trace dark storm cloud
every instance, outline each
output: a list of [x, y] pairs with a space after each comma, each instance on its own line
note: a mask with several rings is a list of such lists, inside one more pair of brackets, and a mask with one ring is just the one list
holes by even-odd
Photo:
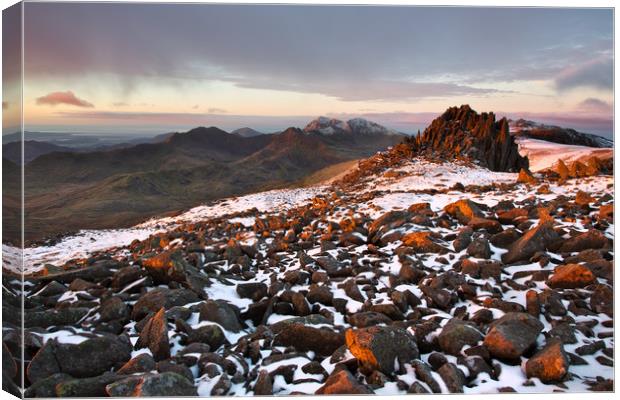
[[[602, 9], [513, 9], [393, 7], [204, 5], [190, 4], [65, 4], [26, 3], [26, 73], [53, 76], [92, 73], [116, 73], [129, 91], [139, 76], [226, 80], [240, 86], [327, 94], [346, 100], [380, 100], [445, 96], [467, 94], [485, 94], [490, 91], [475, 86], [475, 82], [517, 80], [530, 78], [549, 79], [582, 59], [593, 59], [611, 51], [612, 11]], [[558, 81], [559, 88], [585, 83], [609, 88], [609, 81], [587, 81], [594, 71], [586, 70]], [[434, 85], [443, 74], [451, 77]]]

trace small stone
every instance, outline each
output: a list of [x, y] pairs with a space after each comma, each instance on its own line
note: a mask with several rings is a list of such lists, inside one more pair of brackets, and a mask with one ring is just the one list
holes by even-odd
[[489, 243], [486, 239], [480, 237], [475, 239], [471, 242], [467, 248], [467, 254], [472, 257], [484, 259], [489, 259], [492, 255]]
[[256, 382], [254, 388], [254, 395], [259, 396], [269, 396], [273, 395], [273, 382], [271, 376], [267, 370], [261, 370], [259, 374]]
[[446, 385], [450, 393], [463, 393], [463, 388], [465, 381], [465, 377], [462, 371], [455, 365], [451, 363], [446, 363], [437, 371]]
[[438, 340], [441, 347], [446, 353], [453, 355], [460, 355], [461, 349], [465, 346], [473, 346], [483, 339], [482, 333], [472, 324], [456, 318], [452, 318], [443, 328], [438, 337]]
[[238, 310], [232, 305], [222, 300], [208, 300], [200, 305], [200, 314], [199, 319], [202, 321], [212, 321], [222, 326], [223, 328], [232, 332], [238, 332], [242, 329], [238, 316]]
[[118, 370], [118, 374], [126, 374], [128, 375], [136, 373], [140, 373], [149, 372], [156, 369], [156, 362], [150, 354], [143, 353], [138, 355], [130, 360]]
[[261, 282], [253, 282], [249, 283], [241, 283], [237, 285], [236, 290], [240, 297], [252, 299], [253, 301], [257, 301], [268, 295], [267, 294], [267, 285]]
[[286, 326], [286, 328], [277, 333], [273, 341], [274, 345], [292, 346], [301, 351], [312, 351], [325, 356], [331, 355], [336, 349], [344, 344], [344, 335], [331, 329], [323, 328], [317, 328], [300, 323], [291, 323]]

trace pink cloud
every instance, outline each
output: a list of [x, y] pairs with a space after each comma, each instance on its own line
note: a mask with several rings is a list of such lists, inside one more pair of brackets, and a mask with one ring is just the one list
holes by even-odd
[[71, 91], [67, 91], [65, 92], [53, 92], [41, 97], [36, 99], [36, 103], [40, 105], [51, 105], [53, 106], [61, 104], [66, 104], [75, 106], [80, 107], [88, 108], [92, 108], [95, 106], [93, 104], [85, 100], [79, 98]]

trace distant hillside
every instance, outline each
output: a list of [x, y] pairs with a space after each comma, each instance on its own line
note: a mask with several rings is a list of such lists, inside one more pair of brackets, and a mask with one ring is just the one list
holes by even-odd
[[515, 121], [509, 121], [512, 135], [518, 137], [525, 137], [547, 141], [562, 144], [576, 145], [603, 148], [613, 148], [613, 141], [597, 135], [579, 132], [573, 129], [550, 125], [540, 124], [530, 120], [520, 119]]
[[[27, 163], [42, 155], [55, 152], [77, 152], [82, 153], [113, 150], [131, 147], [145, 143], [159, 143], [165, 141], [174, 134], [168, 133], [146, 138], [128, 138], [124, 141], [110, 143], [93, 137], [67, 134], [26, 132], [24, 146], [24, 161]], [[2, 155], [6, 158], [18, 164], [21, 158], [21, 135], [17, 133], [3, 136]]]
[[240, 128], [231, 132], [231, 134], [240, 135], [238, 136], [247, 137], [252, 137], [262, 135], [263, 133], [248, 127], [243, 127], [245, 128]]
[[[24, 142], [24, 162], [28, 163], [41, 155], [56, 152], [70, 152], [74, 150], [71, 148], [44, 142], [34, 141], [29, 140]], [[22, 150], [22, 142], [11, 142], [2, 145], [2, 157], [7, 159], [17, 164], [21, 164]]]
[[344, 131], [334, 135], [325, 135], [320, 132], [290, 128], [278, 134], [265, 134], [245, 136], [229, 133], [214, 127], [199, 127], [183, 133], [170, 134], [155, 143], [147, 143], [89, 152], [48, 152], [28, 161], [25, 167], [26, 193], [26, 240], [38, 240], [67, 231], [90, 228], [107, 228], [132, 225], [152, 216], [193, 206], [215, 199], [294, 185], [308, 175], [334, 164], [369, 156], [399, 142], [403, 136], [390, 133], [384, 128], [365, 134], [358, 130]]

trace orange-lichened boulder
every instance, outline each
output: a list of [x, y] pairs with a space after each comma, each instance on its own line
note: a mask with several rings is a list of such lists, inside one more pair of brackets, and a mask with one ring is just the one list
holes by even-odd
[[135, 345], [135, 349], [148, 348], [151, 352], [156, 362], [170, 358], [170, 346], [168, 338], [168, 333], [167, 320], [165, 316], [165, 309], [162, 307], [146, 324], [140, 333], [138, 340]]
[[344, 344], [344, 339], [343, 334], [332, 329], [314, 327], [301, 322], [287, 323], [286, 328], [278, 331], [273, 340], [273, 344], [279, 346], [291, 346], [300, 351], [312, 351], [318, 354], [325, 356], [331, 355], [333, 352]]
[[560, 182], [565, 182], [570, 176], [569, 170], [563, 160], [559, 159], [555, 168], [557, 173], [558, 173]]
[[383, 373], [390, 374], [395, 371], [396, 360], [400, 366], [420, 357], [415, 338], [403, 328], [388, 326], [372, 326], [372, 327], [360, 329], [350, 329], [346, 331], [345, 336], [347, 347], [363, 368], [367, 371], [378, 370]]
[[483, 218], [484, 216], [483, 212], [478, 204], [470, 200], [466, 199], [463, 199], [449, 204], [444, 207], [444, 211], [449, 215], [457, 219], [460, 223], [465, 225], [469, 223], [471, 219], [475, 217], [479, 217]]
[[483, 218], [474, 216], [469, 222], [467, 226], [471, 227], [474, 231], [483, 229], [490, 233], [497, 233], [503, 230], [502, 229], [500, 222], [494, 219]]
[[517, 312], [509, 312], [493, 323], [484, 340], [484, 344], [492, 356], [500, 359], [509, 360], [518, 360], [522, 354], [535, 345], [538, 336], [543, 328], [543, 324], [536, 318], [527, 313]]
[[575, 196], [575, 204], [579, 205], [580, 206], [585, 207], [590, 206], [588, 205], [596, 200], [589, 194], [583, 191], [579, 190]]
[[567, 374], [570, 364], [569, 359], [563, 348], [561, 340], [556, 338], [552, 338], [543, 349], [539, 351], [527, 361], [525, 368], [528, 378], [537, 377], [544, 383], [558, 382]]
[[613, 203], [609, 203], [611, 204], [606, 204], [601, 206], [599, 210], [598, 217], [599, 220], [604, 220], [613, 221], [613, 212], [614, 207]]
[[582, 233], [563, 242], [559, 249], [560, 252], [577, 252], [589, 249], [599, 249], [607, 247], [609, 245], [609, 241], [601, 231], [594, 229]]
[[259, 396], [269, 396], [273, 395], [273, 381], [268, 371], [264, 369], [260, 371], [254, 387], [254, 395]]
[[517, 179], [517, 183], [522, 183], [526, 184], [531, 185], [538, 183], [538, 180], [528, 171], [522, 168], [521, 168]]
[[583, 163], [577, 160], [573, 162], [572, 162], [569, 167], [569, 172], [570, 176], [578, 178], [580, 177], [584, 177], [589, 175], [589, 172], [587, 166]]
[[527, 218], [528, 214], [528, 210], [521, 208], [513, 208], [506, 211], [498, 212], [497, 215], [499, 222], [503, 224], [513, 224], [516, 219], [524, 217]]
[[155, 256], [141, 260], [142, 265], [155, 282], [160, 283], [168, 283], [172, 281], [186, 281], [184, 262], [180, 253], [180, 252], [165, 251]]
[[406, 211], [389, 211], [371, 223], [368, 229], [368, 241], [372, 243], [378, 242], [382, 235], [393, 229], [401, 226], [408, 222], [412, 215]]
[[430, 206], [430, 203], [426, 202], [422, 202], [424, 203], [415, 203], [409, 206], [407, 211], [415, 215], [432, 216], [436, 215], [435, 214], [432, 210]]
[[319, 388], [315, 393], [316, 394], [332, 395], [353, 394], [373, 394], [373, 392], [366, 386], [358, 382], [352, 374], [347, 369], [337, 369], [328, 377], [324, 385]]
[[595, 282], [596, 278], [590, 269], [585, 266], [578, 264], [569, 264], [565, 265], [562, 265], [555, 268], [554, 273], [546, 282], [549, 287], [554, 288], [561, 288], [565, 289], [576, 288], [582, 288]]
[[507, 264], [515, 263], [521, 261], [527, 261], [537, 252], [546, 250], [556, 246], [561, 239], [557, 232], [553, 228], [553, 223], [550, 219], [543, 222], [544, 217], [541, 217], [541, 223], [535, 227], [527, 231], [524, 235], [511, 245], [508, 252], [502, 255], [502, 261]]
[[402, 238], [403, 245], [410, 247], [416, 252], [423, 253], [442, 253], [446, 251], [446, 249], [433, 241], [431, 238], [431, 232], [413, 232], [405, 234]]
[[149, 372], [156, 369], [157, 367], [156, 363], [153, 357], [149, 354], [145, 353], [141, 353], [130, 360], [121, 367], [117, 372], [118, 374], [125, 375], [132, 375], [130, 374]]

